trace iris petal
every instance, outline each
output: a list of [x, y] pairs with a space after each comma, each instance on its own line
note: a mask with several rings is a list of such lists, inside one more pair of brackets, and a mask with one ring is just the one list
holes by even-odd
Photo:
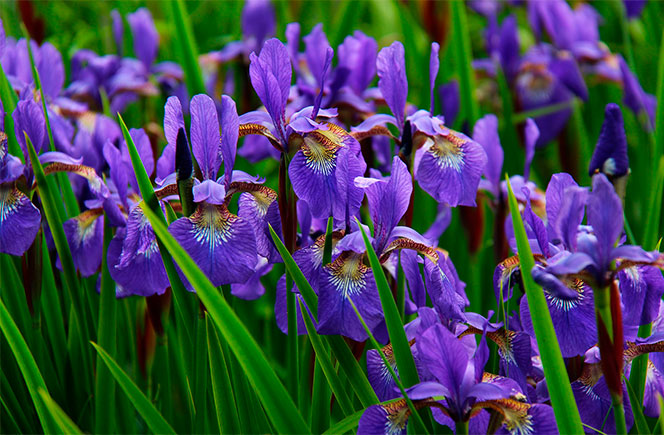
[[230, 213], [225, 205], [214, 205], [203, 203], [192, 216], [180, 218], [170, 225], [169, 230], [204, 272], [215, 286], [236, 283], [244, 283], [252, 276], [257, 260], [256, 243], [253, 229], [246, 220]]
[[7, 185], [0, 185], [0, 252], [18, 256], [22, 255], [32, 244], [36, 236], [40, 226], [41, 220], [41, 216], [39, 211], [23, 193], [14, 187]]

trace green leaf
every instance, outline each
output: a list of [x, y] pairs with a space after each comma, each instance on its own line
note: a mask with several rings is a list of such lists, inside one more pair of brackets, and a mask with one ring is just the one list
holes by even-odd
[[38, 392], [45, 407], [49, 412], [55, 423], [62, 433], [67, 434], [83, 434], [81, 430], [62, 409], [51, 397], [46, 390], [39, 388]]
[[106, 351], [95, 343], [91, 342], [98, 354], [113, 376], [120, 387], [124, 392], [152, 432], [160, 434], [167, 433], [176, 433], [173, 429], [142, 391], [137, 387], [131, 379]]
[[194, 386], [193, 395], [195, 403], [196, 411], [195, 417], [193, 423], [193, 428], [192, 433], [201, 433], [205, 432], [205, 420], [207, 412], [207, 386], [208, 374], [207, 369], [209, 365], [208, 360], [206, 341], [206, 327], [205, 318], [198, 317], [196, 327], [196, 338], [195, 369], [193, 374], [194, 380]]
[[216, 412], [218, 419], [220, 433], [240, 433], [240, 427], [239, 420], [228, 368], [219, 338], [215, 327], [209, 317], [206, 313], [207, 341], [211, 380], [211, 384]]
[[79, 343], [83, 367], [82, 382], [88, 385], [92, 379], [92, 369], [91, 356], [86, 345], [89, 328], [86, 319], [82, 293], [67, 240], [64, 231], [63, 225], [56, 205], [58, 201], [57, 195], [53, 191], [53, 186], [47, 180], [32, 143], [26, 133], [26, 141], [31, 162], [47, 222], [51, 230], [55, 246], [59, 256], [64, 274], [64, 283], [74, 307], [71, 313], [80, 333]]
[[[642, 399], [638, 398], [635, 391], [627, 380], [623, 374], [624, 381], [627, 387], [630, 403], [631, 404], [634, 417], [634, 422], [636, 429], [636, 433], [643, 434], [650, 433], [649, 427], [644, 414], [642, 404]], [[647, 359], [647, 355], [645, 355]]]
[[349, 416], [353, 411], [353, 407], [337, 374], [333, 366], [329, 355], [325, 349], [321, 338], [316, 331], [308, 312], [300, 299], [299, 304], [307, 331], [309, 339], [316, 354], [316, 360], [320, 365], [337, 400], [344, 414]]
[[306, 423], [298, 411], [290, 396], [273, 370], [262, 351], [242, 322], [202, 271], [168, 231], [162, 220], [149, 208], [144, 207], [144, 213], [151, 223], [154, 231], [165, 247], [171, 254], [189, 281], [193, 284], [197, 294], [213, 319], [226, 342], [237, 358], [265, 409], [277, 432], [298, 433], [309, 431]]
[[333, 222], [333, 218], [331, 215], [328, 219], [326, 231], [325, 236], [324, 248], [322, 265], [325, 266], [331, 262], [332, 250], [332, 244]]
[[372, 271], [373, 272], [376, 284], [385, 316], [386, 325], [401, 379], [405, 386], [410, 387], [418, 383], [419, 379], [410, 347], [397, 306], [379, 260], [373, 247], [364, 229], [358, 219], [358, 224], [363, 237]]
[[[180, 326], [184, 328], [185, 339], [188, 344], [193, 338], [189, 320], [195, 315], [192, 311], [188, 313], [185, 299], [190, 296], [174, 267], [171, 257], [167, 250], [163, 248], [161, 241], [158, 240], [161, 255], [172, 290], [172, 294], [176, 312], [180, 321]], [[118, 113], [118, 118], [130, 156], [141, 195], [150, 208], [158, 217], [162, 223], [165, 223], [165, 219], [160, 207], [152, 185], [133, 140], [122, 117]]]
[[324, 435], [343, 434], [355, 431], [362, 416], [365, 410], [361, 410], [345, 418], [329, 428], [328, 430], [324, 432]]
[[[365, 374], [346, 343], [342, 337], [337, 335], [322, 336], [327, 342], [334, 355], [339, 362], [341, 368], [349, 379], [353, 379], [351, 386], [365, 408], [373, 404], [378, 403], [378, 399]], [[269, 227], [270, 232], [273, 241], [283, 260], [287, 271], [293, 278], [297, 286], [299, 291], [310, 310], [314, 319], [317, 319], [318, 303], [318, 298], [312, 287], [306, 279], [281, 240], [270, 225]]]
[[64, 379], [66, 356], [66, 336], [64, 324], [63, 312], [60, 300], [60, 292], [56, 284], [51, 261], [48, 251], [48, 245], [46, 241], [46, 236], [42, 233], [42, 256], [43, 260], [42, 267], [42, 313], [45, 323], [45, 329], [54, 357], [56, 368], [61, 379]]
[[2, 271], [2, 291], [2, 295], [3, 301], [7, 304], [9, 311], [13, 313], [20, 331], [29, 335], [32, 330], [32, 320], [27, 301], [23, 282], [17, 270], [14, 262], [12, 256], [4, 253], [0, 255], [0, 267]]
[[465, 117], [469, 125], [473, 125], [479, 117], [479, 111], [473, 93], [475, 89], [474, 71], [472, 67], [472, 56], [465, 4], [461, 1], [450, 2], [452, 24], [453, 46], [456, 64], [460, 75], [459, 79], [461, 100], [466, 104]]
[[350, 297], [347, 298], [361, 323], [367, 333], [372, 344], [377, 351], [380, 357], [395, 383], [397, 385], [411, 412], [411, 417], [415, 420], [413, 425], [415, 433], [428, 433], [419, 413], [410, 399], [407, 394], [406, 389], [382, 350], [382, 348], [373, 335], [356, 306]]
[[562, 358], [560, 348], [543, 291], [535, 282], [530, 271], [535, 265], [528, 239], [517, 203], [508, 177], [506, 177], [508, 189], [509, 208], [511, 213], [520, 262], [521, 275], [529, 307], [531, 313], [539, 313], [532, 316], [532, 322], [538, 345], [549, 392], [557, 423], [559, 433], [583, 433], [583, 429], [565, 365]]
[[28, 347], [17, 326], [0, 298], [0, 328], [7, 340], [20, 369], [37, 412], [40, 421], [45, 432], [50, 433], [56, 431], [54, 424], [47, 409], [41, 399], [38, 392], [39, 389], [47, 390], [46, 384]]
[[316, 356], [313, 378], [313, 384], [311, 398], [312, 403], [310, 411], [310, 424], [312, 433], [321, 433], [330, 425], [330, 414], [331, 392], [328, 383], [329, 383], [323, 371], [319, 358]]
[[[103, 251], [101, 270], [100, 303], [99, 313], [98, 338], [99, 345], [106, 350], [112, 358], [116, 354], [116, 308], [117, 304], [115, 289], [115, 284], [110, 275], [107, 262], [107, 254], [109, 245], [113, 236], [109, 219], [104, 215], [104, 228]], [[96, 364], [95, 405], [95, 433], [114, 432], [115, 414], [115, 385], [110, 370], [102, 362], [102, 357], [98, 353]]]
[[195, 42], [191, 25], [186, 9], [185, 3], [181, 0], [175, 0], [169, 2], [175, 28], [175, 40], [179, 47], [179, 60], [184, 70], [184, 78], [189, 95], [192, 96], [202, 93], [207, 93], [198, 62], [198, 50]]

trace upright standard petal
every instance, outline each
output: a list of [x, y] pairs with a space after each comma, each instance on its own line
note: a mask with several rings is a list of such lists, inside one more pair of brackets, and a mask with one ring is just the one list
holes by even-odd
[[487, 163], [487, 155], [480, 145], [461, 133], [449, 130], [444, 134], [438, 134], [432, 137], [420, 132], [416, 133], [416, 142], [420, 141], [422, 145], [416, 153], [414, 165], [415, 169], [415, 177], [422, 188], [440, 203], [446, 203], [452, 206], [462, 205], [469, 206], [474, 206], [480, 177]]
[[354, 32], [352, 36], [347, 36], [342, 44], [338, 48], [339, 68], [345, 68], [350, 71], [348, 76], [346, 82], [353, 90], [357, 95], [361, 95], [374, 78], [376, 74], [376, 70], [377, 44], [375, 40], [358, 30]]
[[436, 78], [438, 74], [440, 64], [439, 55], [440, 45], [436, 42], [431, 43], [431, 49], [429, 65], [429, 72], [430, 94], [430, 108], [429, 112], [432, 113], [434, 112], [434, 96], [435, 84]]
[[405, 110], [408, 91], [408, 85], [405, 67], [405, 55], [404, 48], [401, 42], [395, 41], [388, 47], [383, 48], [379, 53], [377, 57], [377, 68], [379, 79], [378, 85], [385, 100], [390, 109], [396, 118], [399, 128], [403, 128], [405, 117]]
[[322, 23], [319, 23], [312, 29], [311, 33], [303, 38], [305, 45], [305, 54], [308, 66], [318, 86], [320, 87], [323, 80], [323, 76], [326, 62], [326, 54], [330, 45], [324, 32]]
[[415, 344], [422, 364], [449, 393], [449, 399], [461, 406], [463, 391], [474, 383], [473, 373], [467, 370], [470, 360], [469, 351], [455, 335], [442, 325], [435, 324], [424, 332]]
[[19, 101], [12, 115], [14, 123], [14, 127], [17, 140], [26, 157], [28, 156], [28, 151], [25, 134], [29, 137], [37, 153], [38, 154], [47, 147], [47, 136], [45, 120], [42, 107], [33, 100], [29, 99]]
[[191, 125], [190, 132], [191, 136], [192, 150], [205, 179], [215, 180], [219, 168], [221, 163], [220, 154], [220, 136], [219, 121], [216, 108], [212, 99], [208, 95], [200, 94], [192, 98], [190, 107], [191, 117]]
[[148, 70], [156, 58], [159, 42], [159, 37], [150, 11], [146, 8], [141, 8], [133, 13], [127, 15], [127, 19], [129, 23], [133, 37], [133, 41], [134, 53]]
[[10, 184], [0, 185], [0, 252], [12, 255], [20, 256], [31, 246], [39, 230], [41, 219], [40, 212], [24, 194]]
[[[292, 75], [291, 64], [286, 47], [277, 39], [273, 38], [265, 42], [259, 56], [252, 53], [249, 71], [252, 84], [256, 92], [274, 121], [275, 126], [280, 134], [284, 136], [285, 108], [289, 95]], [[286, 138], [280, 137], [285, 142]]]
[[593, 189], [588, 199], [587, 216], [588, 223], [593, 227], [593, 231], [597, 240], [596, 251], [597, 265], [601, 271], [607, 270], [610, 260], [610, 253], [623, 230], [623, 213], [622, 204], [612, 185], [603, 174], [598, 174], [593, 177]]
[[480, 144], [483, 148], [488, 158], [484, 171], [484, 175], [491, 184], [493, 189], [492, 193], [497, 196], [500, 191], [500, 183], [502, 175], [502, 170], [504, 154], [498, 133], [498, 120], [496, 116], [492, 114], [488, 114], [476, 122], [473, 131], [473, 140]]
[[387, 244], [391, 232], [396, 227], [408, 208], [410, 202], [412, 190], [412, 184], [410, 172], [403, 161], [397, 156], [395, 156], [392, 165], [392, 173], [388, 180], [377, 180], [368, 185], [365, 190], [369, 204], [369, 208], [373, 222], [375, 226], [374, 235], [376, 252], [381, 253]]
[[255, 236], [252, 227], [243, 219], [230, 213], [225, 205], [214, 205], [202, 203], [192, 216], [178, 219], [169, 226], [169, 230], [182, 246], [186, 250], [215, 286], [236, 283], [244, 283], [252, 276], [257, 260]]
[[228, 190], [230, 186], [237, 149], [237, 144], [239, 133], [239, 120], [235, 103], [233, 99], [226, 95], [222, 95], [221, 104], [221, 127], [222, 131], [221, 138], [221, 155], [223, 160], [225, 185]]
[[65, 80], [65, 72], [61, 54], [51, 43], [46, 42], [39, 48], [39, 62], [37, 67], [40, 77], [42, 89], [45, 96], [51, 99], [55, 99], [60, 93], [63, 87]]
[[525, 150], [524, 179], [528, 181], [532, 161], [534, 157], [536, 144], [539, 137], [539, 129], [537, 125], [533, 119], [528, 118], [524, 129], [525, 143]]

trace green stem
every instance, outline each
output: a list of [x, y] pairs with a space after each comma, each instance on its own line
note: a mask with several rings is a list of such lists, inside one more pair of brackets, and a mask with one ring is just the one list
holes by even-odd
[[616, 426], [616, 433], [619, 435], [627, 434], [626, 423], [622, 396], [612, 394], [612, 406], [614, 413], [615, 420]]
[[456, 434], [459, 435], [467, 435], [469, 432], [469, 420], [465, 420], [465, 421], [456, 422]]
[[610, 292], [608, 288], [602, 288], [597, 291], [595, 291], [594, 296], [596, 315], [597, 325], [599, 326], [600, 319], [603, 321], [610, 338], [613, 342], [613, 329], [611, 312], [610, 307]]

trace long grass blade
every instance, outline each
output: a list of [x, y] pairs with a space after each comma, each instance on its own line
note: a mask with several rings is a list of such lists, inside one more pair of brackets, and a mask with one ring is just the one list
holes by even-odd
[[463, 1], [451, 1], [450, 5], [452, 17], [452, 33], [454, 36], [453, 47], [455, 55], [455, 62], [459, 72], [460, 93], [466, 106], [465, 113], [465, 118], [470, 125], [474, 125], [475, 121], [479, 118], [479, 111], [474, 96], [475, 85], [474, 72], [472, 66], [472, 56], [465, 4]]
[[175, 432], [168, 422], [164, 418], [150, 401], [125, 372], [106, 351], [95, 343], [91, 342], [94, 347], [122, 390], [123, 390], [127, 397], [132, 403], [149, 428], [155, 433], [161, 434], [166, 433], [170, 434]]
[[634, 422], [636, 429], [636, 433], [643, 434], [650, 433], [649, 427], [643, 412], [642, 400], [637, 397], [636, 392], [632, 387], [626, 378], [623, 376], [625, 383], [627, 387], [629, 398], [633, 413], [634, 417]]
[[220, 433], [240, 433], [240, 428], [236, 405], [228, 369], [223, 350], [215, 327], [208, 315], [206, 315], [207, 338], [209, 362], [210, 366], [211, 384]]
[[180, 0], [169, 1], [175, 29], [175, 41], [179, 45], [180, 63], [183, 67], [184, 71], [184, 79], [190, 96], [206, 92], [205, 86], [198, 61], [198, 50], [194, 38], [191, 24], [186, 9], [185, 1]]
[[383, 363], [388, 370], [393, 380], [394, 380], [406, 402], [411, 412], [411, 417], [414, 421], [414, 429], [415, 433], [428, 433], [427, 428], [425, 427], [420, 415], [407, 394], [404, 385], [390, 363], [382, 350], [380, 345], [373, 335], [356, 306], [350, 297], [348, 299], [359, 320], [367, 333], [372, 344], [379, 354]]
[[[192, 329], [190, 325], [194, 313], [187, 310], [187, 303], [186, 298], [190, 296], [175, 268], [169, 253], [161, 244], [161, 240], [158, 240], [160, 251], [162, 258], [172, 290], [172, 294], [176, 312], [180, 321], [180, 325], [184, 330], [185, 338], [189, 344], [194, 337]], [[129, 152], [141, 195], [150, 208], [159, 218], [161, 222], [165, 223], [165, 219], [158, 202], [148, 175], [146, 172], [137, 149], [122, 117], [118, 113], [118, 118]]]
[[42, 234], [42, 256], [43, 260], [42, 267], [42, 296], [43, 300], [42, 305], [42, 314], [45, 324], [45, 330], [54, 356], [55, 364], [61, 379], [64, 379], [65, 362], [67, 357], [66, 352], [66, 334], [64, 324], [64, 315], [61, 304], [59, 292], [57, 288], [52, 265], [48, 252], [48, 247], [45, 234]]
[[530, 271], [535, 265], [527, 236], [515, 196], [508, 178], [507, 179], [509, 206], [512, 218], [521, 266], [521, 273], [524, 289], [529, 307], [531, 313], [539, 313], [532, 316], [532, 320], [552, 404], [560, 433], [583, 433], [583, 429], [577, 406], [573, 396], [566, 368], [563, 361], [560, 349], [544, 294], [541, 288], [535, 282]]
[[385, 320], [388, 332], [393, 349], [399, 373], [402, 381], [406, 387], [412, 386], [419, 382], [419, 378], [408, 340], [405, 333], [400, 315], [383, 270], [379, 260], [369, 239], [361, 224], [358, 222], [365, 244], [370, 264], [373, 272], [381, 302], [385, 316]]
[[[116, 310], [117, 302], [115, 296], [115, 284], [110, 276], [107, 261], [107, 251], [112, 238], [111, 226], [109, 220], [105, 216], [104, 221], [104, 232], [103, 251], [101, 271], [100, 305], [99, 314], [98, 337], [99, 345], [106, 350], [112, 358], [116, 352]], [[102, 362], [102, 358], [98, 353], [96, 364], [95, 407], [95, 425], [96, 433], [114, 432], [115, 414], [115, 384], [111, 372]]]
[[80, 333], [79, 343], [84, 373], [83, 383], [88, 387], [92, 378], [92, 370], [91, 355], [84, 343], [87, 342], [88, 327], [86, 319], [82, 293], [70, 249], [65, 235], [63, 225], [56, 204], [58, 200], [51, 183], [47, 180], [32, 143], [26, 133], [26, 141], [32, 166], [37, 184], [44, 212], [53, 237], [54, 243], [60, 259], [64, 274], [64, 282], [74, 308], [71, 313]]
[[48, 410], [61, 433], [66, 434], [84, 434], [81, 430], [62, 409], [51, 397], [46, 390], [39, 388], [38, 391], [40, 397], [46, 409]]
[[[367, 377], [345, 342], [342, 337], [334, 335], [323, 337], [327, 342], [335, 357], [339, 362], [341, 368], [349, 379], [353, 379], [351, 386], [364, 407], [367, 407], [378, 402], [378, 398], [369, 383]], [[297, 265], [281, 240], [270, 225], [269, 229], [272, 239], [280, 254], [284, 262], [286, 268], [293, 278], [305, 302], [311, 311], [315, 320], [317, 317], [318, 297], [304, 275]]]
[[193, 284], [198, 296], [207, 309], [222, 335], [242, 366], [249, 380], [262, 403], [273, 425], [278, 432], [299, 433], [308, 431], [307, 425], [281, 382], [270, 365], [262, 351], [242, 322], [206, 276], [168, 231], [165, 225], [151, 209], [145, 207], [144, 212], [150, 221], [157, 236], [176, 261], [189, 281]]
[[353, 411], [353, 407], [333, 366], [329, 355], [325, 349], [321, 338], [316, 331], [312, 320], [300, 300], [299, 303], [309, 338], [316, 355], [317, 364], [319, 363], [340, 406], [345, 415], [350, 415]]
[[332, 426], [322, 434], [324, 435], [343, 434], [355, 431], [358, 427], [359, 421], [363, 414], [365, 410], [361, 410], [345, 418]]
[[1, 299], [0, 302], [0, 328], [7, 340], [21, 371], [38, 415], [40, 421], [45, 432], [50, 433], [57, 431], [53, 421], [48, 410], [44, 405], [38, 392], [39, 389], [47, 390], [45, 382], [29, 349], [16, 324]]

